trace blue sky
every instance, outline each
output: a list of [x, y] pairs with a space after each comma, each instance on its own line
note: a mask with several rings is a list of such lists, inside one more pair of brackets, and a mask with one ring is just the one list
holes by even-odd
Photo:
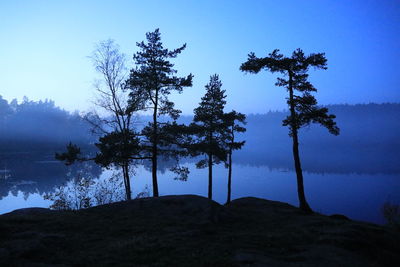
[[160, 27], [164, 46], [173, 49], [187, 42], [187, 48], [175, 62], [180, 75], [194, 74], [194, 87], [185, 90], [183, 94], [171, 97], [185, 114], [189, 114], [198, 104], [211, 74], [218, 73], [228, 94], [227, 108], [247, 113], [260, 113], [285, 108], [285, 90], [274, 86], [276, 77], [265, 71], [257, 75], [245, 74], [239, 71], [240, 64], [245, 61], [249, 52], [253, 51], [259, 56], [265, 56], [277, 47], [286, 55], [299, 47], [307, 53], [316, 52], [325, 52], [328, 59], [328, 71], [311, 71], [310, 78], [319, 91], [317, 95], [320, 104], [384, 102], [400, 102], [399, 82], [400, 58], [400, 1], [387, 0], [383, 1], [292, 0], [268, 1], [189, 1], [17, 1], [0, 1], [0, 94], [9, 101], [14, 98], [21, 100], [24, 95], [33, 100], [49, 98], [55, 100], [56, 104], [68, 110], [86, 110], [90, 108], [94, 93], [92, 82], [97, 77], [88, 58], [97, 42], [110, 38], [115, 40], [129, 59], [136, 50], [135, 42], [145, 40], [145, 33]]

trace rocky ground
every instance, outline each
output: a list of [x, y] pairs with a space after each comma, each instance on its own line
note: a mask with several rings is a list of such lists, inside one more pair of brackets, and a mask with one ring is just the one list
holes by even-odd
[[51, 265], [68, 266], [72, 265], [159, 266], [348, 266], [400, 266], [400, 232], [383, 226], [352, 221], [342, 216], [307, 215], [302, 213], [299, 209], [288, 204], [254, 198], [242, 198], [224, 206], [199, 196], [187, 195], [140, 199], [101, 206], [79, 211], [51, 211], [47, 209], [36, 208], [19, 210], [0, 216], [0, 266], [42, 266]]

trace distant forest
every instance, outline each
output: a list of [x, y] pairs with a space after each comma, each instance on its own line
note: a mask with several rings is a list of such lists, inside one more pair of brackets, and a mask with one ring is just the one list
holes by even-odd
[[56, 106], [53, 100], [37, 101], [32, 101], [25, 97], [22, 102], [18, 103], [16, 98], [9, 103], [0, 96], [0, 143], [1, 147], [0, 151], [3, 153], [8, 151], [17, 152], [29, 152], [60, 149], [65, 147], [66, 142], [72, 141], [82, 145], [88, 144], [94, 139], [90, 133], [90, 127], [86, 121], [77, 113], [71, 113]]
[[[313, 125], [300, 131], [301, 151], [305, 171], [316, 172], [331, 172], [346, 173], [350, 172], [369, 173], [387, 173], [400, 172], [398, 161], [400, 157], [400, 103], [387, 103], [385, 104], [329, 105], [329, 111], [337, 116], [336, 122], [341, 129], [341, 134], [337, 136], [330, 135], [327, 130], [317, 125]], [[64, 150], [66, 143], [71, 142], [87, 147], [97, 139], [90, 132], [91, 127], [77, 112], [73, 113], [58, 108], [52, 100], [38, 101], [32, 101], [25, 98], [19, 104], [15, 99], [9, 103], [0, 96], [0, 152], [3, 156], [11, 152], [20, 152], [33, 153], [37, 152], [52, 153]], [[247, 114], [247, 132], [238, 137], [246, 142], [245, 146], [234, 155], [237, 164], [266, 165], [272, 168], [281, 169], [292, 169], [291, 141], [286, 128], [282, 126], [282, 119], [286, 117], [287, 113], [283, 111], [272, 111], [265, 114]], [[192, 122], [192, 116], [186, 116], [179, 117], [179, 122], [188, 123]], [[150, 116], [142, 116], [140, 125], [145, 125], [150, 120]]]
[[[336, 136], [329, 134], [327, 130], [317, 125], [312, 126], [300, 130], [300, 145], [304, 170], [312, 172], [325, 172], [348, 173], [352, 172], [365, 173], [387, 173], [400, 172], [400, 165], [397, 161], [400, 157], [400, 104], [387, 103], [383, 104], [331, 105], [327, 106], [330, 112], [336, 115], [336, 121], [341, 130], [340, 135]], [[237, 160], [242, 163], [259, 164], [257, 160], [261, 161], [266, 165], [278, 168], [285, 168], [291, 156], [291, 142], [286, 128], [282, 126], [282, 120], [287, 114], [283, 112], [270, 112], [266, 114], [247, 115], [247, 132], [243, 138], [248, 141], [242, 150], [237, 153]]]

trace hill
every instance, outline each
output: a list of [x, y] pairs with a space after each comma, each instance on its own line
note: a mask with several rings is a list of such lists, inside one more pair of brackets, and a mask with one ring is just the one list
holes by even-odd
[[400, 266], [400, 233], [386, 227], [349, 220], [343, 216], [305, 215], [298, 209], [285, 203], [277, 202], [254, 198], [242, 198], [223, 206], [200, 196], [186, 195], [139, 199], [126, 202], [121, 202], [78, 211], [51, 211], [47, 209], [32, 208], [19, 210], [0, 216], [0, 266], [73, 265], [179, 266]]

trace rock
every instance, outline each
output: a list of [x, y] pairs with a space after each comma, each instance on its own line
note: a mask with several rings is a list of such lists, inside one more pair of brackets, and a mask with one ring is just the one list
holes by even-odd
[[306, 215], [297, 208], [285, 203], [255, 198], [244, 198], [235, 200], [227, 205], [221, 205], [207, 198], [191, 195], [139, 199], [100, 206], [78, 211], [53, 211], [35, 208], [19, 210], [0, 216], [0, 266], [60, 265], [177, 266], [378, 266], [400, 266], [400, 233], [388, 227], [353, 221], [342, 215], [325, 216], [320, 214]]

